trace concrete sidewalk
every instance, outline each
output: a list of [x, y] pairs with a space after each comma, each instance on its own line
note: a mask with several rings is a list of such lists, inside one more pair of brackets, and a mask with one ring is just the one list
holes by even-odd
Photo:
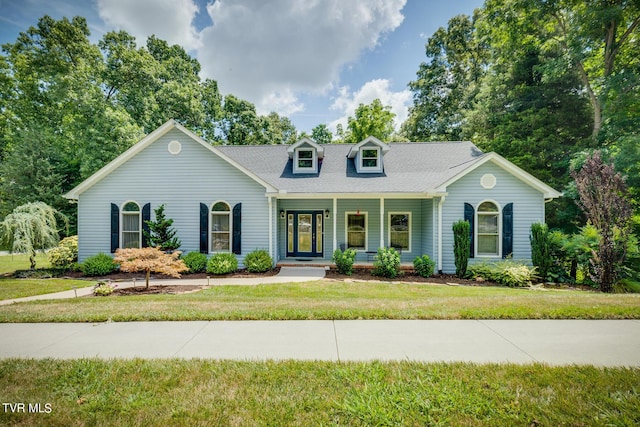
[[18, 357], [25, 358], [190, 358], [252, 360], [284, 359], [342, 361], [395, 360], [525, 364], [539, 362], [553, 365], [586, 364], [601, 366], [640, 366], [640, 321], [634, 320], [467, 320], [437, 321], [405, 320], [327, 321], [226, 321], [89, 323], [55, 324], [0, 324], [0, 358]]
[[[318, 267], [282, 267], [277, 275], [253, 278], [218, 278], [212, 275], [209, 279], [154, 279], [150, 280], [150, 285], [192, 285], [201, 286], [244, 285], [253, 286], [263, 284], [294, 283], [318, 280], [324, 278], [326, 269]], [[6, 300], [0, 301], [0, 306], [21, 302], [40, 300], [65, 299], [87, 296], [92, 294], [93, 286], [86, 287], [59, 292]], [[137, 279], [135, 283], [132, 281], [122, 281], [116, 282], [118, 288], [127, 288], [135, 286], [145, 286], [144, 278]]]

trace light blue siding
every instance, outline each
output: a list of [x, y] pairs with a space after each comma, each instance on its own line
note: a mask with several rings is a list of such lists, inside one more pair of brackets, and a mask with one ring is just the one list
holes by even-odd
[[[182, 252], [199, 251], [199, 207], [201, 202], [210, 207], [216, 201], [226, 201], [231, 207], [242, 202], [242, 255], [238, 256], [241, 263], [245, 254], [257, 248], [268, 249], [268, 202], [264, 187], [233, 166], [178, 130], [172, 130], [154, 142], [79, 196], [79, 261], [99, 252], [110, 253], [110, 204], [115, 203], [121, 209], [125, 201], [134, 200], [141, 206], [150, 202], [152, 210], [164, 203], [166, 216], [174, 220], [174, 226], [182, 243]], [[168, 145], [174, 139], [182, 144], [181, 152], [177, 155], [169, 154]]]
[[[531, 256], [529, 234], [531, 224], [535, 222], [544, 222], [544, 195], [532, 187], [496, 165], [488, 162], [460, 179], [447, 188], [448, 195], [443, 206], [443, 270], [446, 274], [455, 272], [455, 267], [453, 255], [453, 238], [452, 227], [453, 223], [464, 218], [464, 203], [469, 203], [477, 210], [478, 205], [484, 201], [491, 201], [498, 204], [501, 210], [508, 203], [513, 203], [513, 259], [530, 261]], [[493, 174], [496, 178], [496, 184], [494, 188], [488, 189], [483, 188], [480, 181], [484, 174]], [[476, 257], [471, 262], [486, 261], [496, 260], [496, 258], [484, 257]]]

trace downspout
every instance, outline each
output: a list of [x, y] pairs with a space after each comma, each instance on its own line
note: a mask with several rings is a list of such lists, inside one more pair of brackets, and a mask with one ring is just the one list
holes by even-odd
[[384, 242], [384, 213], [385, 205], [384, 198], [381, 197], [380, 200], [380, 248], [384, 248], [385, 247]]
[[332, 254], [338, 248], [337, 239], [337, 213], [338, 215], [337, 208], [337, 198], [334, 197], [333, 200], [333, 249]]
[[441, 275], [443, 270], [442, 255], [442, 207], [445, 200], [445, 196], [441, 196], [440, 200], [438, 204], [438, 271]]
[[269, 228], [268, 232], [269, 238], [269, 255], [275, 264], [276, 260], [273, 251], [273, 206], [272, 197], [268, 195], [268, 209], [269, 213], [268, 214]]

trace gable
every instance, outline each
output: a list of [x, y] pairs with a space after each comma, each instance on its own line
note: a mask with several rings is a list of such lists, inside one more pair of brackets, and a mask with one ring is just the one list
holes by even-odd
[[[268, 191], [277, 191], [272, 186], [250, 171], [208, 143], [173, 120], [170, 120], [149, 134], [122, 154], [92, 175], [65, 195], [65, 198], [77, 200], [82, 193], [88, 190], [134, 159], [154, 144], [163, 145], [156, 150], [149, 151], [145, 157], [152, 164], [141, 166], [142, 169], [153, 168], [153, 163], [161, 158], [159, 154], [148, 154], [152, 152], [167, 153], [168, 157], [178, 159], [182, 154], [183, 144], [193, 144], [202, 148], [202, 156], [214, 156], [226, 163], [232, 168], [237, 170], [262, 186]], [[172, 169], [167, 169], [166, 173], [170, 174]], [[168, 135], [170, 136], [167, 142]]]

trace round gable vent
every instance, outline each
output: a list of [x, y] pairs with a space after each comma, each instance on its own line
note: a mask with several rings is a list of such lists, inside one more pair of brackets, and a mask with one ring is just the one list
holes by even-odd
[[482, 187], [485, 189], [492, 189], [495, 187], [497, 180], [496, 182], [496, 177], [492, 174], [486, 174], [484, 175], [483, 175], [480, 182]]
[[172, 140], [168, 145], [168, 150], [170, 154], [175, 155], [179, 154], [181, 151], [182, 147], [180, 142], [176, 140]]

